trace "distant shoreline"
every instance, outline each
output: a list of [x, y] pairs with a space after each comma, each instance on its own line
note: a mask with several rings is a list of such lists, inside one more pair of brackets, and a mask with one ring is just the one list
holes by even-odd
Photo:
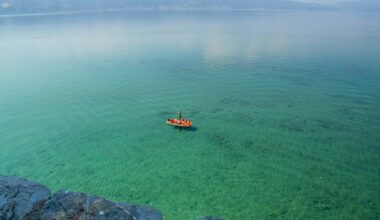
[[247, 12], [264, 13], [268, 13], [272, 12], [281, 13], [305, 12], [329, 12], [352, 13], [377, 13], [377, 11], [366, 11], [344, 10], [335, 9], [325, 10], [287, 10], [265, 9], [208, 9], [110, 9], [106, 10], [83, 10], [69, 11], [38, 13], [26, 13], [4, 14], [0, 14], [0, 18], [23, 17], [51, 16], [54, 15], [63, 15], [91, 13], [101, 13], [124, 12]]
[[[260, 12], [264, 13], [271, 12], [304, 12], [310, 11], [314, 12], [317, 10], [312, 10], [282, 9], [259, 9], [261, 8], [253, 9], [232, 9], [228, 8], [224, 9], [216, 9], [208, 8], [210, 9], [192, 8], [169, 8], [165, 9], [149, 8], [136, 8], [132, 9], [117, 9], [95, 10], [85, 10], [63, 11], [52, 12], [30, 13], [24, 13], [4, 14], [0, 14], [0, 18], [13, 17], [39, 16], [60, 15], [72, 14], [89, 13], [97, 13], [120, 12]], [[323, 12], [334, 11], [340, 11], [335, 9], [331, 10], [322, 10]]]

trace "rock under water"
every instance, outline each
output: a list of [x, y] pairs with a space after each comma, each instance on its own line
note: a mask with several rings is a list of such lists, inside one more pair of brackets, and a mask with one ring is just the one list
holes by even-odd
[[224, 220], [224, 219], [216, 217], [210, 216], [205, 216], [207, 217], [203, 217], [196, 220]]

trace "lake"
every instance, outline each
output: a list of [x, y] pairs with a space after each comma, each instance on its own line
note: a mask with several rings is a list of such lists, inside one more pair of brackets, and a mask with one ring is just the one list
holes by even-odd
[[[0, 174], [18, 176], [41, 182], [54, 190], [64, 189], [102, 196], [115, 200], [151, 206], [163, 212], [165, 219], [195, 219], [200, 216], [211, 215], [235, 219], [378, 219], [380, 215], [380, 24], [380, 15], [374, 13], [312, 12], [108, 12], [42, 16], [0, 17]], [[180, 109], [184, 117], [194, 121], [191, 129], [176, 129], [165, 124], [167, 118], [176, 117]]]

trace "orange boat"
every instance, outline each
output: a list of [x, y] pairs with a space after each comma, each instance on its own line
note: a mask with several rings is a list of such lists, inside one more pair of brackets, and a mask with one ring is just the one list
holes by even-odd
[[182, 127], [189, 128], [192, 124], [193, 123], [189, 120], [185, 119], [169, 119], [165, 122], [169, 125], [177, 127]]

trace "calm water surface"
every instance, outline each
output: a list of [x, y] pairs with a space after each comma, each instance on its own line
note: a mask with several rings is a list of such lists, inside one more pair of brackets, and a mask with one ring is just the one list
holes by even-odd
[[[41, 182], [55, 190], [62, 188], [104, 196], [111, 199], [149, 205], [162, 211], [166, 220], [191, 219], [210, 214], [233, 219], [380, 219], [380, 22], [380, 14], [309, 13], [119, 13], [0, 18], [0, 174], [21, 176]], [[180, 108], [184, 116], [194, 121], [194, 128], [187, 130], [179, 130], [165, 125], [165, 119], [175, 116]]]

